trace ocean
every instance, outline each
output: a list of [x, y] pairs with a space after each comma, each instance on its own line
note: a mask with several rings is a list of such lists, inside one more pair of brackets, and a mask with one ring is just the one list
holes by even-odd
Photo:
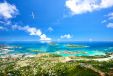
[[32, 41], [27, 42], [23, 41], [24, 42], [0, 42], [0, 55], [13, 54], [11, 55], [16, 54], [23, 54], [30, 55], [28, 54], [32, 55], [46, 53], [58, 54], [62, 56], [93, 56], [102, 55], [106, 55], [106, 53], [110, 53], [113, 52], [113, 42], [56, 42], [46, 43], [38, 42], [34, 41], [36, 42], [30, 42]]

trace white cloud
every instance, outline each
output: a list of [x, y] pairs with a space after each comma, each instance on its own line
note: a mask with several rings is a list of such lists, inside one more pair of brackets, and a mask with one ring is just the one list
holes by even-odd
[[112, 28], [112, 25], [113, 23], [108, 22], [111, 20], [113, 20], [113, 12], [111, 12], [106, 15], [104, 16], [108, 18], [107, 19], [102, 21], [101, 23], [108, 23], [107, 26], [107, 28]]
[[0, 26], [0, 30], [4, 30], [4, 27]]
[[11, 25], [12, 22], [9, 20], [5, 20], [7, 21], [0, 21], [1, 24], [7, 25]]
[[108, 8], [113, 6], [113, 0], [67, 0], [65, 4], [68, 9], [70, 9], [72, 15], [79, 14], [88, 13], [86, 12], [91, 12], [101, 9]]
[[6, 23], [4, 21], [0, 21], [1, 25], [2, 24]]
[[66, 35], [62, 35], [60, 38], [64, 39], [63, 38], [69, 39], [73, 37], [69, 34], [64, 34]]
[[32, 18], [35, 19], [35, 15], [33, 11], [32, 14]]
[[49, 32], [52, 32], [53, 30], [52, 26], [51, 28], [50, 26], [48, 29]]
[[50, 41], [52, 39], [48, 37], [44, 34], [43, 34], [41, 30], [33, 27], [27, 26], [25, 26], [21, 27], [23, 26], [14, 25], [13, 24], [12, 29], [22, 30], [25, 31], [29, 33], [29, 35], [32, 35], [40, 37], [40, 40], [43, 41]]
[[107, 28], [113, 28], [113, 23], [108, 23]]
[[25, 28], [21, 28], [24, 30], [30, 33], [30, 35], [36, 35], [40, 36], [42, 33], [40, 29], [37, 29], [33, 27], [25, 26], [23, 27]]
[[18, 11], [15, 5], [12, 5], [6, 2], [2, 3], [0, 3], [0, 18], [8, 19], [12, 18], [18, 14]]
[[91, 38], [89, 38], [89, 42], [92, 42], [94, 40]]
[[110, 17], [108, 18], [109, 20], [113, 19], [113, 12], [110, 13], [106, 16]]
[[108, 20], [104, 20], [100, 23], [106, 23], [107, 21]]
[[40, 40], [45, 41], [50, 41], [51, 39], [52, 38], [48, 38], [45, 34], [43, 34], [40, 36]]

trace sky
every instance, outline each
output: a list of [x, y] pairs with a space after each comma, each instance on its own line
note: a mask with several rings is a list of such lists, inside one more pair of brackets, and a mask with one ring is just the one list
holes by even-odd
[[46, 41], [44, 42], [53, 41], [113, 41], [113, 0], [45, 0], [20, 0], [0, 0], [0, 41]]

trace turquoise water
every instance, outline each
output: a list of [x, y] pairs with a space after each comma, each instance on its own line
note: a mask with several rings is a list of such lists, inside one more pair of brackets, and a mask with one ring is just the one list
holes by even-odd
[[7, 49], [5, 50], [8, 51], [7, 54], [34, 54], [32, 55], [36, 54], [45, 53], [49, 53], [58, 54], [64, 56], [90, 56], [101, 55], [105, 55], [105, 53], [113, 52], [113, 42], [60, 42], [48, 43], [32, 42], [0, 42], [0, 55], [5, 55], [2, 53], [4, 49], [3, 48], [3, 47]]

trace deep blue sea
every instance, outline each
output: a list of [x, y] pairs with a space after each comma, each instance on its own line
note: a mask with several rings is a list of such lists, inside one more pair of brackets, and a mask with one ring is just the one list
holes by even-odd
[[[108, 53], [113, 52], [113, 42], [55, 42], [49, 43], [33, 42], [28, 42], [22, 41], [24, 42], [0, 42], [0, 55], [3, 55], [4, 49], [2, 47], [6, 48], [6, 50], [4, 51], [10, 50], [6, 53], [11, 54], [34, 54], [32, 55], [36, 54], [45, 53], [49, 53], [58, 54], [64, 56], [90, 56], [101, 55], [105, 55], [105, 53]], [[71, 46], [78, 45], [78, 47], [68, 47], [68, 45], [73, 45]], [[84, 46], [88, 46], [86, 47], [79, 47], [79, 45], [82, 46], [80, 45]]]

